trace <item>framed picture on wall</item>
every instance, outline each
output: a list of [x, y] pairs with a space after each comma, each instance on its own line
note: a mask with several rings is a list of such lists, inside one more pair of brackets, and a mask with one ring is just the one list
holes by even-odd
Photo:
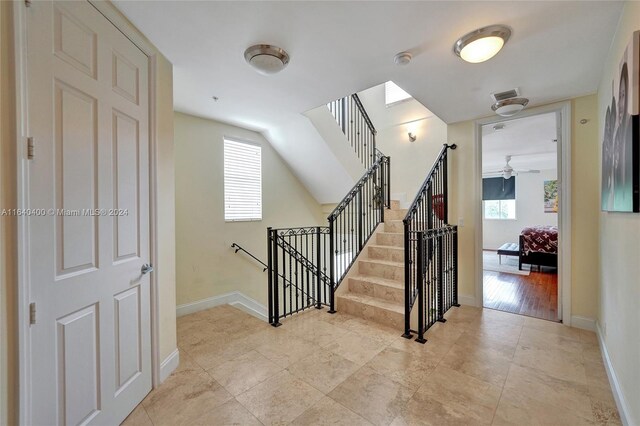
[[605, 113], [602, 152], [602, 172], [601, 207], [602, 211], [619, 212], [640, 212], [640, 50], [640, 31], [635, 31], [620, 60], [617, 74], [612, 82], [611, 97], [611, 102]]
[[545, 180], [544, 183], [544, 213], [558, 213], [558, 193], [557, 180]]

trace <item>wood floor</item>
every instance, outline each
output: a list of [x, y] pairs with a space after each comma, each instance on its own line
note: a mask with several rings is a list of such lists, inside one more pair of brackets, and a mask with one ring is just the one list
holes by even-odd
[[491, 271], [483, 271], [484, 307], [558, 322], [557, 311], [557, 269], [542, 267], [540, 273], [535, 266], [529, 276], [525, 276]]

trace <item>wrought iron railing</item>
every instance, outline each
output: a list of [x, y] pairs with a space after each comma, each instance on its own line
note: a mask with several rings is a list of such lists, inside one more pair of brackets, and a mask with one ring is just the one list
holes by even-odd
[[445, 322], [444, 315], [452, 306], [458, 306], [458, 265], [457, 261], [458, 245], [458, 239], [457, 226], [446, 226], [439, 228], [415, 232], [410, 232], [410, 239], [416, 245], [415, 271], [418, 307], [418, 326], [416, 342], [425, 343], [424, 333], [437, 321]]
[[269, 323], [275, 326], [281, 325], [279, 320], [312, 307], [320, 308], [324, 305], [329, 305], [330, 295], [332, 291], [332, 284], [325, 272], [330, 265], [329, 238], [329, 227], [302, 227], [277, 229], [268, 228], [267, 232], [268, 248], [268, 301]]
[[[433, 166], [419, 190], [408, 211], [403, 221], [404, 226], [405, 286], [405, 337], [411, 337], [410, 321], [412, 309], [418, 293], [417, 249], [418, 249], [417, 239], [410, 236], [415, 233], [448, 226], [448, 158], [447, 154], [449, 149], [456, 149], [456, 145], [445, 144], [439, 154]], [[428, 262], [432, 261], [433, 250], [426, 250], [429, 255]]]
[[269, 322], [274, 326], [279, 326], [281, 319], [313, 307], [320, 309], [324, 306], [328, 306], [331, 313], [335, 313], [335, 292], [378, 224], [384, 220], [384, 209], [390, 207], [390, 159], [378, 152], [376, 160], [328, 217], [329, 227], [282, 228], [278, 229], [268, 228], [268, 290]]
[[354, 151], [366, 169], [368, 169], [376, 162], [376, 136], [377, 132], [361, 102], [357, 94], [354, 94], [329, 103], [328, 102], [327, 106], [345, 135]]

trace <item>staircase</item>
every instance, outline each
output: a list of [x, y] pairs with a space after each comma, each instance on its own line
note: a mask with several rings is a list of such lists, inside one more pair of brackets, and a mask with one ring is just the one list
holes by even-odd
[[386, 210], [384, 215], [385, 219], [384, 223], [380, 225], [347, 276], [347, 284], [336, 296], [338, 310], [365, 319], [401, 329], [403, 328], [405, 311], [404, 302], [405, 295], [404, 284], [405, 277], [404, 270], [404, 233], [403, 220], [408, 210], [400, 209], [398, 201], [391, 201], [391, 208]]

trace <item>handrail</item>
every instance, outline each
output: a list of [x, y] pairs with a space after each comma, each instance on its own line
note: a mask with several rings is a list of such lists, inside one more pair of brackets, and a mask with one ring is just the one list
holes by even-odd
[[375, 162], [373, 164], [363, 175], [347, 193], [347, 195], [339, 202], [337, 204], [333, 211], [332, 211], [328, 217], [329, 219], [336, 216], [344, 210], [348, 202], [352, 200], [358, 189], [362, 187], [363, 183], [376, 171], [382, 162], [389, 158], [385, 156], [378, 150], [376, 150], [377, 153]]
[[[263, 272], [267, 272], [268, 266], [263, 262], [245, 249], [236, 243], [232, 243], [231, 248], [235, 250], [235, 253], [238, 253], [238, 251], [242, 251], [258, 262], [264, 266]], [[293, 286], [298, 290], [315, 301], [314, 297], [309, 295], [281, 274], [278, 275], [287, 282], [289, 286]]]
[[377, 132], [360, 99], [356, 93], [348, 96], [328, 103], [327, 106], [351, 146], [366, 170], [375, 162], [376, 151], [376, 138]]
[[403, 221], [407, 221], [411, 216], [412, 212], [416, 210], [418, 202], [424, 197], [424, 193], [427, 187], [430, 183], [440, 163], [440, 161], [445, 154], [448, 149], [456, 150], [457, 146], [456, 144], [444, 144], [442, 149], [440, 151], [437, 158], [434, 163], [426, 178], [420, 188], [417, 192], [415, 197], [413, 201], [409, 207], [406, 215]]
[[263, 272], [267, 271], [268, 265], [263, 262], [248, 251], [236, 243], [232, 243], [231, 248], [235, 250], [235, 253], [238, 253], [238, 251], [242, 251], [259, 263], [264, 266], [263, 267]]
[[288, 242], [282, 236], [277, 234], [277, 230], [274, 230], [278, 239], [281, 243], [284, 250], [285, 246], [289, 254], [302, 264], [308, 269], [315, 274], [319, 275], [325, 283], [330, 283], [330, 278], [308, 259]]
[[[355, 104], [356, 104], [371, 132], [375, 135], [377, 134], [377, 131], [374, 126], [364, 107], [361, 102], [360, 97], [356, 94], [352, 94], [351, 96], [355, 102]], [[374, 149], [375, 151], [375, 147], [374, 145]]]

